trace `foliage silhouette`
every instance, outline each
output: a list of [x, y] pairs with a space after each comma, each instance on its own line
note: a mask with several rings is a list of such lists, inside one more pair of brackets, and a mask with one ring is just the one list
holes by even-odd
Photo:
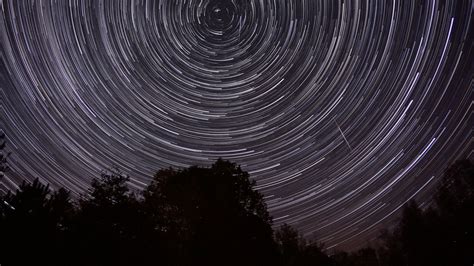
[[0, 265], [210, 265], [267, 265], [288, 266], [325, 265], [341, 266], [378, 265], [472, 265], [474, 245], [474, 174], [472, 161], [466, 160], [457, 162], [447, 169], [434, 197], [435, 207], [423, 210], [414, 202], [410, 202], [405, 206], [400, 221], [394, 230], [383, 232], [381, 245], [376, 249], [367, 247], [352, 253], [339, 252], [332, 256], [326, 255], [323, 246], [315, 241], [307, 241], [293, 228], [285, 224], [276, 231], [272, 231], [272, 219], [267, 210], [262, 194], [255, 190], [256, 183], [236, 164], [219, 159], [210, 167], [194, 167], [178, 170], [172, 168], [159, 170], [150, 185], [138, 196], [130, 191], [127, 184], [130, 178], [114, 168], [102, 173], [100, 178], [92, 182], [90, 190], [77, 201], [72, 200], [69, 192], [61, 188], [54, 193], [37, 179], [30, 183], [24, 181], [14, 193], [9, 192], [0, 198]]
[[[272, 236], [271, 220], [261, 194], [253, 188], [256, 182], [250, 180], [248, 173], [243, 171], [233, 163], [219, 159], [210, 168], [192, 167], [178, 171], [171, 169], [160, 170], [144, 193], [144, 206], [147, 211], [146, 216], [153, 219], [154, 228], [161, 228], [176, 240], [172, 243], [174, 252], [177, 256], [172, 259], [182, 265], [264, 265], [270, 262], [277, 252]], [[248, 260], [249, 255], [253, 260]]]
[[146, 264], [143, 260], [147, 257], [143, 253], [146, 249], [142, 246], [146, 244], [141, 240], [143, 218], [139, 202], [129, 190], [127, 184], [129, 178], [116, 169], [113, 169], [107, 172], [103, 172], [100, 179], [92, 181], [90, 192], [88, 196], [84, 196], [79, 202], [79, 206], [75, 220], [71, 228], [71, 238], [75, 251], [82, 255], [81, 259], [77, 262], [81, 265], [137, 265]]
[[435, 207], [422, 211], [414, 201], [405, 206], [399, 225], [391, 232], [386, 231], [383, 235], [383, 245], [380, 250], [383, 265], [472, 265], [474, 261], [474, 172], [473, 163], [469, 159], [456, 162], [446, 170], [444, 176], [434, 197], [436, 203]]
[[[57, 253], [48, 264], [54, 265], [59, 261], [52, 261], [60, 258], [65, 250], [65, 233], [68, 229], [68, 223], [72, 208], [68, 193], [64, 190], [60, 190], [54, 193], [50, 192], [49, 187], [41, 184], [37, 178], [31, 183], [23, 182], [15, 194], [9, 193], [2, 198], [3, 203], [0, 212], [0, 234], [2, 237], [0, 243], [0, 256], [2, 265], [27, 265], [49, 253], [53, 250]], [[25, 250], [28, 254], [24, 254]]]
[[474, 264], [474, 169], [474, 165], [472, 161], [466, 160], [458, 161], [446, 170], [443, 180], [439, 188], [435, 198], [438, 209], [437, 227], [443, 229], [440, 236], [446, 255], [448, 261], [456, 261], [459, 265], [463, 264], [470, 265]]
[[342, 252], [338, 252], [331, 257], [334, 261], [334, 265], [341, 266], [377, 266], [381, 265], [377, 254], [377, 250], [371, 247], [364, 247], [352, 253]]
[[333, 261], [323, 252], [324, 247], [315, 241], [309, 242], [299, 234], [297, 230], [286, 224], [283, 224], [275, 233], [275, 240], [279, 248], [280, 256], [280, 265], [289, 266], [324, 265], [332, 265]]

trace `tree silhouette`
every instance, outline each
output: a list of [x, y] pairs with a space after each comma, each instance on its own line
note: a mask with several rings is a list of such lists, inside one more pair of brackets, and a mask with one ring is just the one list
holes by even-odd
[[49, 259], [48, 265], [54, 265], [60, 264], [61, 255], [65, 248], [65, 233], [68, 229], [70, 216], [72, 208], [68, 193], [64, 190], [51, 194], [48, 186], [41, 184], [37, 178], [31, 183], [23, 182], [15, 194], [9, 193], [2, 197], [2, 205], [0, 216], [1, 254], [0, 258], [2, 265], [26, 265], [30, 263], [46, 263], [44, 256], [53, 250], [57, 255]]
[[304, 240], [298, 233], [295, 229], [290, 226], [284, 223], [275, 233], [275, 239], [280, 251], [282, 265], [296, 265], [299, 256], [306, 244]]
[[324, 265], [333, 265], [333, 261], [323, 252], [323, 246], [319, 244], [315, 241], [309, 242], [299, 234], [297, 230], [286, 224], [283, 224], [275, 233], [275, 240], [279, 248], [280, 256], [279, 265], [289, 266]]
[[383, 236], [384, 246], [380, 249], [383, 265], [471, 265], [474, 261], [474, 213], [474, 169], [473, 164], [469, 159], [456, 162], [446, 170], [434, 198], [436, 203], [435, 207], [422, 211], [415, 202], [411, 202], [404, 207], [401, 220], [393, 232], [386, 231]]
[[413, 200], [405, 206], [400, 221], [392, 231], [385, 230], [381, 247], [377, 250], [367, 247], [351, 253], [340, 252], [331, 257], [326, 256], [322, 245], [315, 241], [308, 241], [289, 225], [284, 225], [273, 234], [272, 220], [267, 210], [262, 194], [255, 190], [255, 182], [236, 164], [219, 159], [210, 167], [192, 167], [180, 170], [170, 168], [159, 170], [150, 184], [139, 197], [130, 191], [127, 184], [129, 178], [116, 169], [104, 172], [99, 179], [93, 180], [90, 190], [77, 203], [72, 201], [69, 192], [62, 188], [53, 193], [37, 179], [30, 183], [24, 181], [14, 193], [10, 192], [0, 198], [0, 265], [177, 265], [269, 265], [286, 266], [329, 265], [352, 266], [367, 265], [471, 265], [474, 260], [473, 218], [474, 208], [473, 163], [467, 160], [457, 162], [447, 169], [434, 198], [436, 205], [423, 211]]
[[115, 168], [107, 172], [103, 172], [100, 179], [93, 180], [89, 195], [83, 197], [79, 202], [79, 209], [71, 233], [71, 241], [75, 247], [75, 251], [81, 254], [81, 259], [76, 262], [81, 265], [140, 265], [145, 264], [145, 244], [141, 240], [142, 227], [143, 217], [141, 212], [139, 203], [133, 194], [129, 190], [126, 183], [130, 179]]
[[416, 202], [412, 201], [405, 206], [403, 211], [402, 218], [398, 227], [396, 230], [395, 234], [397, 234], [397, 241], [400, 241], [402, 249], [401, 251], [404, 256], [404, 263], [418, 265], [433, 265], [432, 256], [430, 252], [433, 248], [432, 246], [433, 242], [428, 242], [429, 236], [436, 233], [431, 226], [432, 221], [427, 220], [424, 212], [419, 207]]
[[[385, 264], [380, 264], [377, 254], [376, 248], [369, 247], [365, 247], [351, 253], [343, 252], [338, 252], [331, 257], [335, 261], [334, 265], [341, 266], [372, 266], [387, 265]], [[396, 265], [404, 265], [402, 264], [393, 264]]]
[[184, 265], [267, 265], [277, 252], [272, 237], [271, 220], [261, 194], [253, 188], [256, 182], [250, 180], [247, 172], [242, 171], [240, 167], [230, 162], [219, 159], [209, 168], [196, 167], [180, 170], [167, 169], [159, 171], [150, 185], [144, 192], [145, 207], [153, 213], [147, 213], [147, 217], [155, 218], [156, 226], [180, 241], [174, 243], [175, 260]]
[[456, 162], [446, 170], [443, 178], [435, 197], [439, 216], [437, 220], [440, 229], [439, 232], [443, 245], [444, 253], [449, 261], [458, 265], [472, 265], [474, 262], [474, 171], [474, 165], [472, 161], [468, 160], [461, 160]]
[[[263, 265], [274, 264], [278, 256], [271, 226], [271, 220], [261, 194], [254, 190], [255, 182], [249, 179], [249, 175], [234, 164], [223, 160], [219, 160], [209, 168], [193, 167], [181, 170], [166, 169], [158, 171], [153, 181], [143, 193], [143, 197], [137, 198], [127, 187], [129, 178], [116, 169], [102, 173], [99, 179], [93, 180], [90, 190], [75, 205], [71, 202], [69, 193], [63, 188], [52, 194], [48, 187], [37, 181], [22, 184], [15, 194], [9, 193], [2, 198], [0, 227], [2, 240], [0, 264], [9, 265], [22, 265], [34, 263], [53, 265], [236, 265]], [[53, 258], [46, 261], [37, 259], [49, 252], [54, 252]], [[24, 256], [25, 252], [33, 256]], [[9, 253], [3, 257], [3, 252]]]

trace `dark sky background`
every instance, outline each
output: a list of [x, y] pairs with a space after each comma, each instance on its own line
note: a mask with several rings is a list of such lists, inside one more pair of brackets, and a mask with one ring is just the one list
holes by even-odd
[[62, 185], [77, 194], [83, 192], [102, 169], [116, 165], [132, 177], [131, 185], [138, 189], [144, 187], [158, 168], [210, 164], [219, 157], [237, 162], [257, 180], [258, 187], [264, 194], [276, 226], [289, 222], [307, 236], [315, 236], [329, 248], [346, 249], [360, 247], [378, 235], [379, 230], [393, 224], [402, 205], [413, 197], [426, 207], [445, 167], [457, 159], [473, 157], [473, 102], [474, 98], [473, 1], [387, 1], [237, 0], [88, 1], [76, 0], [46, 1], [0, 1], [0, 128], [7, 134], [11, 170], [1, 182], [1, 191], [13, 189], [24, 179], [31, 180], [36, 177], [56, 188]]

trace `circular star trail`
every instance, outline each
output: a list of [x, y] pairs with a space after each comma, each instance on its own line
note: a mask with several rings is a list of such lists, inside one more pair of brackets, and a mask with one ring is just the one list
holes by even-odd
[[365, 244], [377, 235], [379, 230], [393, 223], [400, 207], [413, 197], [426, 206], [443, 169], [454, 160], [473, 156], [473, 1], [355, 1], [266, 0], [88, 1], [77, 0], [51, 1], [0, 1], [0, 128], [7, 134], [11, 170], [2, 181], [2, 191], [15, 188], [22, 180], [37, 177], [55, 187], [64, 186], [76, 193], [82, 193], [101, 169], [117, 164], [132, 177], [131, 185], [139, 189], [146, 185], [155, 171], [162, 167], [185, 167], [196, 164], [208, 165], [220, 157], [237, 162], [257, 180], [259, 190], [264, 193], [275, 224], [289, 223], [308, 236], [314, 235], [328, 247], [352, 249]]

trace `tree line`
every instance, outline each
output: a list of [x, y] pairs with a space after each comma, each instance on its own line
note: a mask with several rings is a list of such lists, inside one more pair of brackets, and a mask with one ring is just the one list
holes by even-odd
[[[406, 205], [396, 228], [381, 233], [380, 242], [374, 247], [366, 247], [351, 253], [339, 252], [328, 255], [320, 242], [307, 240], [289, 225], [284, 225], [276, 230], [272, 229], [272, 221], [261, 193], [254, 189], [256, 184], [247, 173], [234, 163], [220, 159], [209, 167], [195, 166], [179, 170], [171, 168], [158, 170], [151, 182], [141, 193], [133, 193], [127, 185], [129, 178], [117, 169], [105, 171], [91, 183], [90, 190], [78, 199], [73, 199], [68, 191], [63, 188], [53, 191], [36, 179], [31, 183], [23, 182], [15, 192], [9, 192], [0, 197], [0, 265], [7, 265], [225, 265], [268, 265], [289, 266], [324, 265], [472, 265], [474, 261], [474, 168], [471, 160], [457, 161], [446, 170], [434, 197], [434, 206], [423, 211], [414, 201]], [[0, 135], [0, 177], [7, 169], [4, 135]]]

